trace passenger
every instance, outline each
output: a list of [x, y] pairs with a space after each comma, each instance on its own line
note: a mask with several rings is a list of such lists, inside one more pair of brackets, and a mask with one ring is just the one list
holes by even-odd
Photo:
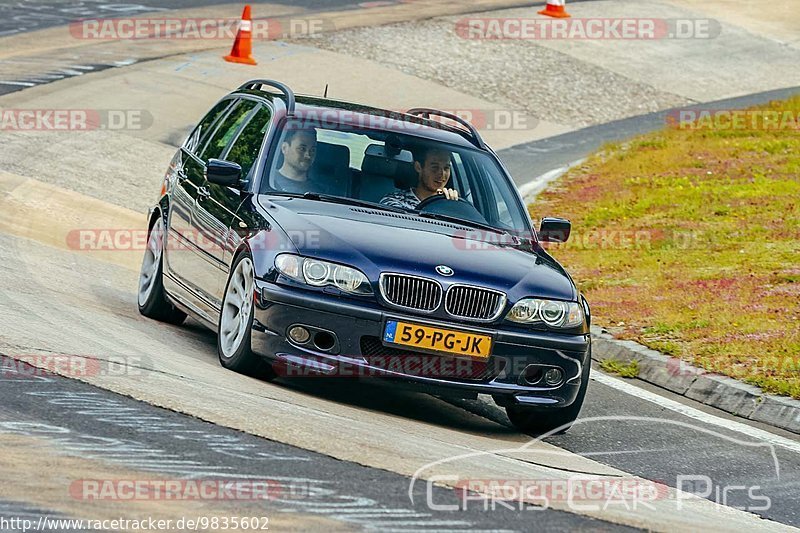
[[316, 156], [317, 139], [315, 129], [287, 129], [284, 138], [281, 143], [280, 150], [284, 161], [273, 177], [273, 186], [276, 191], [302, 194], [308, 192], [329, 193], [330, 188], [327, 183], [321, 181], [311, 172]]
[[381, 204], [410, 210], [414, 210], [423, 200], [439, 193], [449, 200], [458, 200], [458, 190], [445, 188], [451, 176], [451, 154], [448, 150], [434, 147], [426, 147], [414, 151], [414, 167], [419, 176], [417, 185], [406, 190], [396, 191], [385, 196], [380, 200]]

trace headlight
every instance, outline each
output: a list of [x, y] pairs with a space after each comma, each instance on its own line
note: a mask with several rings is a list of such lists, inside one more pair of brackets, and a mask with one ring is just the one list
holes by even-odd
[[291, 254], [279, 254], [275, 260], [275, 266], [283, 274], [295, 280], [315, 287], [334, 286], [345, 292], [364, 295], [372, 294], [372, 289], [368, 279], [361, 271], [351, 267], [298, 256]]
[[303, 278], [301, 269], [302, 265], [302, 258], [291, 254], [281, 254], [276, 257], [275, 262], [276, 268], [283, 274], [297, 281], [305, 282], [304, 278]]
[[330, 277], [331, 267], [328, 263], [311, 259], [305, 259], [303, 262], [303, 274], [307, 283], [314, 286], [326, 286]]
[[521, 300], [514, 305], [505, 318], [515, 323], [530, 324], [539, 324], [543, 323], [554, 328], [572, 328], [580, 326], [584, 320], [583, 310], [579, 303], [527, 298]]

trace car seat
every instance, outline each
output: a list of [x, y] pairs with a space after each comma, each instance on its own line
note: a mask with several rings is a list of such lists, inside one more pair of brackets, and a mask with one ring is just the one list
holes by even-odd
[[367, 147], [362, 165], [358, 194], [359, 199], [377, 203], [385, 196], [399, 189], [407, 189], [417, 184], [417, 174], [414, 168], [412, 154], [406, 150], [401, 151], [398, 155], [391, 157], [387, 155], [385, 146], [374, 144]]
[[350, 169], [350, 151], [347, 146], [322, 142], [318, 142], [314, 164], [310, 170], [310, 175], [315, 181], [328, 183], [330, 187], [330, 194], [342, 196], [350, 196], [352, 185], [352, 173]]

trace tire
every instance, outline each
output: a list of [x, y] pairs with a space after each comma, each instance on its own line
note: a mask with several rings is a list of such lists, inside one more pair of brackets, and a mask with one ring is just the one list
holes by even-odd
[[159, 216], [149, 230], [147, 245], [140, 270], [139, 283], [137, 294], [137, 301], [140, 314], [146, 317], [175, 325], [179, 325], [183, 323], [187, 315], [175, 307], [167, 300], [163, 285], [163, 258], [164, 228], [163, 218]]
[[532, 436], [540, 436], [544, 434], [561, 434], [566, 432], [576, 420], [583, 404], [588, 386], [591, 363], [591, 347], [590, 352], [581, 374], [581, 384], [575, 401], [567, 407], [557, 408], [544, 408], [515, 405], [507, 405], [505, 409], [511, 423], [521, 432]]
[[276, 377], [271, 365], [251, 350], [252, 327], [254, 318], [254, 269], [252, 257], [249, 252], [242, 252], [234, 262], [225, 289], [218, 327], [217, 346], [219, 361], [224, 368], [240, 373], [270, 381]]

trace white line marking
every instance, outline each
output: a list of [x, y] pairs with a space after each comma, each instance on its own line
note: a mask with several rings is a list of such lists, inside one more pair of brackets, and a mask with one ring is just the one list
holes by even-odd
[[518, 187], [519, 193], [527, 203], [534, 200], [536, 195], [543, 191], [550, 183], [565, 173], [573, 167], [583, 162], [586, 159], [579, 159], [566, 165], [549, 171]]
[[32, 87], [36, 85], [35, 83], [12, 81], [0, 80], [0, 84], [13, 85], [29, 87]]
[[471, 526], [470, 522], [455, 520], [420, 520], [398, 521], [389, 520], [385, 521], [375, 521], [367, 523], [369, 528], [373, 529], [377, 526], [426, 526]]
[[736, 432], [767, 443], [800, 453], [800, 442], [796, 441], [732, 420], [727, 420], [635, 386], [620, 379], [612, 377], [599, 371], [592, 370], [591, 378], [598, 382], [630, 395], [650, 402], [656, 405], [704, 423], [716, 426]]

